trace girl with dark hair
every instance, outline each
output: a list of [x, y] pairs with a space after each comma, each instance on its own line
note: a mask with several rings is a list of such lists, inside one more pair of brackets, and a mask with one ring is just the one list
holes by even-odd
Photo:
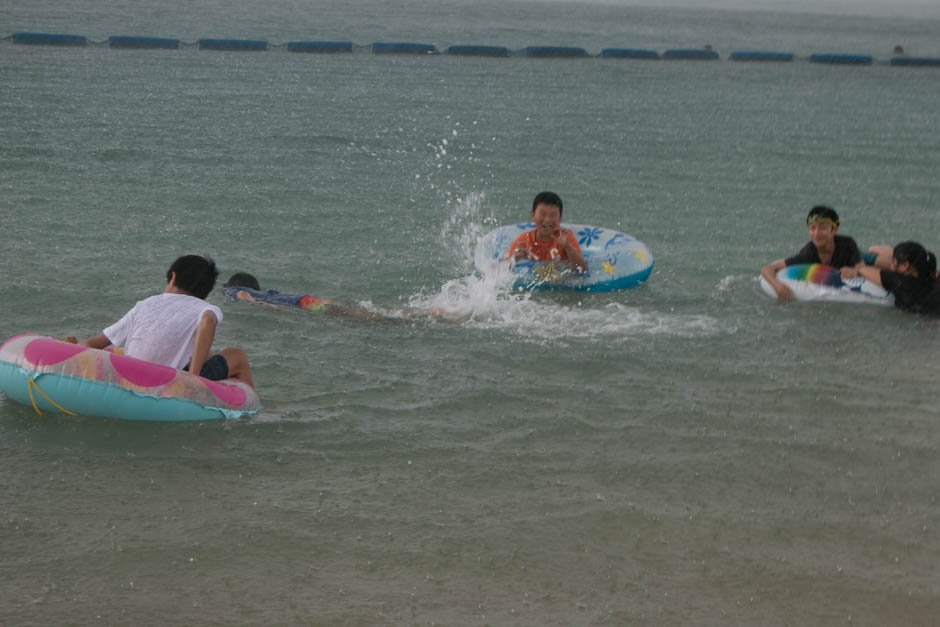
[[891, 268], [887, 269], [866, 265], [862, 263], [856, 266], [853, 276], [860, 276], [882, 287], [893, 294], [895, 298], [895, 306], [905, 311], [940, 316], [940, 280], [938, 282], [936, 256], [917, 242], [907, 241], [894, 246]]

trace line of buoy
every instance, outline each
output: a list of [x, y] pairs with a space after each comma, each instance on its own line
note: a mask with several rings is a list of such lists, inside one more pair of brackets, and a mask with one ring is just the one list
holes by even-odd
[[869, 65], [873, 63], [873, 57], [869, 55], [839, 54], [812, 54], [809, 61], [815, 63], [838, 64], [845, 65]]
[[109, 46], [113, 48], [161, 49], [177, 49], [181, 45], [178, 39], [147, 37], [119, 36], [110, 36], [107, 41]]
[[447, 52], [454, 55], [473, 56], [504, 57], [510, 56], [510, 51], [507, 47], [484, 45], [454, 45], [447, 48]]
[[87, 37], [78, 35], [40, 33], [18, 32], [13, 34], [12, 39], [15, 44], [36, 45], [69, 46], [86, 46], [88, 43]]
[[[271, 48], [286, 48], [288, 52], [329, 54], [334, 53], [350, 53], [358, 49], [369, 48], [373, 54], [428, 55], [441, 54], [435, 45], [426, 43], [404, 42], [376, 42], [366, 46], [355, 45], [350, 41], [290, 41], [285, 44], [272, 44], [265, 40], [223, 39], [202, 38], [191, 44], [172, 38], [133, 36], [112, 36], [101, 42], [94, 42], [81, 35], [25, 32], [19, 32], [1, 39], [12, 39], [14, 44], [77, 47], [92, 45], [107, 45], [112, 48], [151, 49], [177, 49], [183, 46], [195, 46], [200, 50], [229, 51], [265, 51]], [[460, 56], [500, 57], [519, 56], [538, 58], [581, 58], [596, 57], [616, 59], [663, 60], [719, 60], [719, 54], [708, 46], [703, 49], [669, 49], [660, 54], [655, 50], [627, 48], [605, 48], [596, 56], [579, 47], [534, 45], [515, 51], [503, 46], [483, 45], [454, 45], [444, 49], [444, 54]], [[808, 58], [811, 63], [835, 65], [872, 65], [875, 61], [871, 55], [851, 54], [813, 53]], [[732, 51], [728, 58], [733, 61], [768, 62], [791, 62], [797, 58], [793, 52], [745, 51]], [[940, 57], [913, 57], [898, 54], [889, 60], [891, 65], [914, 67], [940, 67]]]
[[670, 49], [663, 53], [662, 58], [666, 60], [718, 60], [720, 57], [716, 51], [705, 49]]
[[659, 55], [657, 51], [644, 49], [618, 48], [606, 48], [601, 51], [600, 56], [605, 57], [632, 59], [659, 59]]
[[525, 56], [529, 57], [550, 58], [568, 58], [589, 57], [588, 53], [584, 48], [578, 47], [550, 46], [529, 46], [524, 49]]
[[437, 48], [431, 44], [400, 42], [376, 42], [370, 45], [374, 54], [432, 54], [437, 53]]
[[196, 42], [200, 50], [233, 51], [263, 51], [268, 49], [268, 42], [264, 40], [217, 39], [202, 38]]
[[353, 46], [351, 42], [343, 41], [292, 41], [287, 43], [287, 49], [289, 52], [312, 53], [333, 53], [352, 52]]
[[790, 62], [795, 58], [793, 53], [770, 52], [750, 51], [736, 51], [731, 53], [730, 58], [733, 61], [779, 62]]
[[908, 66], [922, 66], [920, 67], [932, 66], [936, 67], [940, 66], [940, 57], [895, 57], [890, 60], [891, 65]]

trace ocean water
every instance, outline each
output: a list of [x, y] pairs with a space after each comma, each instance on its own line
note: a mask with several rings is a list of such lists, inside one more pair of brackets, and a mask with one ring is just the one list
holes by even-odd
[[[842, 304], [777, 304], [759, 291], [759, 267], [798, 250], [807, 239], [803, 218], [814, 203], [832, 204], [860, 246], [912, 239], [940, 248], [940, 70], [891, 67], [885, 63], [897, 43], [918, 56], [940, 56], [938, 15], [892, 17], [570, 4], [448, 2], [254, 3], [39, 1], [0, 8], [1, 36], [23, 31], [83, 34], [98, 42], [112, 35], [269, 39], [329, 39], [460, 44], [667, 48], [713, 46], [724, 58], [734, 49], [873, 54], [873, 66], [669, 62], [540, 59], [288, 54], [282, 47], [259, 53], [34, 47], [0, 41], [0, 269], [0, 334], [95, 335], [140, 299], [161, 290], [166, 267], [180, 253], [210, 254], [223, 274], [249, 270], [267, 288], [331, 298], [384, 314], [382, 322], [337, 318], [226, 301], [218, 289], [208, 299], [225, 311], [215, 346], [242, 345], [250, 356], [264, 411], [246, 421], [175, 425], [42, 415], [0, 397], [0, 624], [682, 625], [928, 625], [940, 615], [937, 379], [940, 326], [889, 308]], [[532, 196], [545, 188], [561, 194], [569, 221], [621, 229], [647, 243], [657, 262], [649, 282], [637, 289], [613, 294], [519, 293], [473, 271], [472, 247], [492, 227], [526, 219]], [[451, 325], [421, 313], [437, 305], [465, 318]]]

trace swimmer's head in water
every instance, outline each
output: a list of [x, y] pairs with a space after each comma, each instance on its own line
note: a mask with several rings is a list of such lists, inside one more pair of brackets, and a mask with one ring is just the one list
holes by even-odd
[[232, 275], [225, 284], [224, 287], [243, 287], [259, 291], [260, 287], [259, 283], [255, 277], [247, 273], [240, 272]]

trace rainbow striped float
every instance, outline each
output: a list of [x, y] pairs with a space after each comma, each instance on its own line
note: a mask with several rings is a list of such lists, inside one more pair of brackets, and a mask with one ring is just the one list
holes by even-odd
[[[839, 268], [820, 264], [798, 264], [785, 267], [778, 271], [776, 278], [790, 289], [796, 301], [831, 301], [888, 305], [893, 305], [894, 299], [893, 295], [874, 283], [862, 278], [842, 279]], [[777, 297], [775, 290], [767, 281], [760, 277], [760, 283], [764, 292], [773, 297]]]
[[40, 414], [46, 411], [68, 414], [151, 421], [196, 421], [228, 418], [235, 419], [255, 413], [262, 408], [255, 390], [243, 382], [231, 379], [215, 382], [186, 372], [108, 351], [90, 348], [32, 334], [14, 336], [0, 346], [0, 390], [11, 400], [32, 407]]

